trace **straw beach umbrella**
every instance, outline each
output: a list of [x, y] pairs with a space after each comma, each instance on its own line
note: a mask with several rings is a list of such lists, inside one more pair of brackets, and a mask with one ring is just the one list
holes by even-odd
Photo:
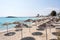
[[29, 31], [30, 33], [31, 23], [29, 22], [24, 25], [28, 28], [29, 28]]
[[22, 22], [23, 23], [18, 22], [14, 22], [12, 23], [17, 25], [14, 27], [18, 30], [15, 31], [21, 31], [21, 38], [23, 38], [23, 28], [21, 28], [25, 26], [28, 27], [28, 25], [27, 25]]
[[16, 30], [17, 31], [23, 30], [19, 28], [23, 27], [20, 25], [22, 24], [18, 24], [15, 26]]
[[44, 25], [39, 25], [37, 30], [39, 31], [43, 31], [45, 29]]
[[[15, 27], [17, 31], [17, 28], [22, 24], [20, 22], [16, 21], [11, 24], [13, 24], [17, 25]], [[18, 26], [18, 24], [19, 24], [19, 25]]]
[[24, 24], [22, 25], [28, 28], [29, 26], [26, 24]]
[[30, 31], [30, 27], [31, 29], [30, 22], [23, 22], [25, 23], [21, 24], [27, 28], [29, 28], [29, 33]]
[[8, 25], [10, 25], [12, 24], [7, 22], [1, 25], [6, 26], [7, 26], [7, 34], [8, 32]]
[[12, 24], [13, 23], [9, 23], [7, 22], [3, 24], [2, 25], [7, 27], [7, 34], [6, 32], [5, 36], [11, 36], [15, 34], [14, 32], [10, 32], [10, 34], [8, 31], [8, 26]]
[[30, 31], [31, 26], [30, 25], [32, 21], [33, 23], [33, 20], [31, 19], [26, 20], [24, 21], [25, 25], [25, 26], [29, 28], [29, 33]]
[[22, 26], [23, 26], [22, 23], [18, 22], [20, 21], [16, 21], [12, 23], [16, 25], [15, 28], [17, 29], [14, 31], [21, 31], [21, 39], [23, 36], [22, 29], [23, 31]]
[[34, 20], [30, 19], [28, 19], [23, 22], [32, 22]]
[[38, 25], [38, 21], [37, 20], [33, 20], [32, 24], [33, 23], [35, 23], [35, 27], [36, 26]]
[[20, 24], [19, 24], [15, 26], [15, 28], [19, 28], [19, 29], [15, 31], [21, 31], [21, 37], [22, 39], [23, 35], [22, 29], [23, 31], [22, 26], [24, 25]]
[[20, 24], [20, 22], [16, 21], [11, 24]]
[[21, 31], [21, 38], [23, 38], [23, 34], [22, 29], [23, 31], [22, 26], [23, 28], [23, 23], [21, 23], [17, 21], [12, 23], [16, 25], [16, 27], [15, 25], [16, 31]]

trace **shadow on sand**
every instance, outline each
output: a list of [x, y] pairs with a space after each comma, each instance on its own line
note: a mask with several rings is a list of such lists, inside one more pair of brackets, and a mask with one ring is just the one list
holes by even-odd
[[39, 36], [43, 34], [44, 33], [38, 32], [33, 32], [32, 35], [37, 36]]
[[11, 36], [15, 35], [15, 32], [11, 32], [4, 34], [4, 36]]
[[35, 40], [35, 38], [31, 37], [25, 37], [20, 40]]

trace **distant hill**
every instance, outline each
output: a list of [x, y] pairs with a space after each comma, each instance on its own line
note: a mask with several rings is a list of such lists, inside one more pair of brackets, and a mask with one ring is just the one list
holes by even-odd
[[18, 18], [13, 16], [7, 16], [9, 17], [5, 17], [8, 18]]

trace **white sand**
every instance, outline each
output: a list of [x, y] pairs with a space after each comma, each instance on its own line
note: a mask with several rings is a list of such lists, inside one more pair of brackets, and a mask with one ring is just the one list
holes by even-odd
[[[24, 37], [34, 37], [36, 40], [46, 40], [46, 30], [43, 31], [38, 31], [38, 30], [36, 30], [38, 25], [40, 25], [48, 21], [46, 20], [44, 22], [40, 22], [40, 23], [39, 22], [37, 26], [32, 26], [32, 28], [30, 28], [30, 32], [29, 32], [29, 28], [23, 28], [22, 34], [24, 35], [22, 36], [23, 39]], [[21, 31], [16, 32], [14, 29], [9, 31], [9, 32], [14, 32], [17, 33], [14, 35], [13, 36], [4, 36], [5, 32], [0, 32], [0, 40], [21, 40]], [[32, 35], [33, 32], [42, 32], [44, 34], [40, 36], [34, 36]], [[51, 37], [53, 37], [53, 36], [51, 36], [52, 34], [51, 34], [50, 29], [47, 29], [47, 35], [48, 37], [47, 38], [48, 38], [48, 40], [49, 40]], [[56, 31], [55, 28], [54, 29], [51, 29], [51, 31], [54, 31], [55, 32]], [[49, 21], [49, 20], [48, 20]]]

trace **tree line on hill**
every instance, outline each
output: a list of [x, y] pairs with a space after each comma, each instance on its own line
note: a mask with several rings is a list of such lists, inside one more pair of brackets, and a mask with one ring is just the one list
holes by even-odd
[[[59, 17], [60, 13], [60, 12], [58, 13], [54, 10], [52, 11], [51, 12], [49, 15], [46, 16], [57, 16], [58, 15]], [[36, 17], [40, 17], [40, 15], [38, 13]]]

